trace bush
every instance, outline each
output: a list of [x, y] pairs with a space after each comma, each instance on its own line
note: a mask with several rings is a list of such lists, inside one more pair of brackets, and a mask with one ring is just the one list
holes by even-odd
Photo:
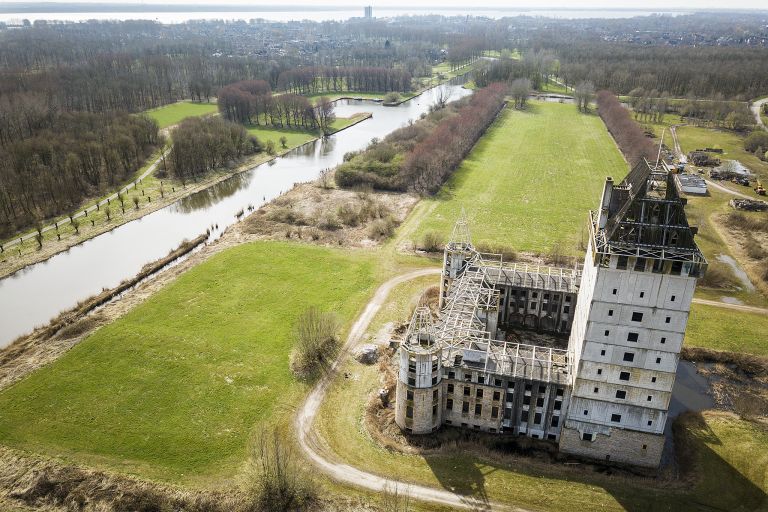
[[325, 213], [319, 220], [317, 224], [318, 227], [325, 230], [330, 231], [341, 229], [343, 227], [339, 219], [335, 214], [331, 213]]
[[744, 247], [747, 254], [751, 259], [761, 260], [768, 257], [768, 251], [756, 240], [752, 234], [748, 232], [746, 235]]
[[342, 223], [348, 226], [353, 227], [358, 226], [360, 223], [365, 221], [362, 214], [361, 209], [352, 204], [347, 203], [340, 206], [337, 211], [337, 214]]
[[444, 244], [443, 237], [438, 233], [434, 231], [428, 231], [423, 235], [420, 249], [429, 252], [439, 252], [443, 250]]
[[706, 288], [725, 290], [733, 290], [737, 288], [732, 270], [724, 264], [719, 262], [710, 262], [703, 278], [699, 279], [699, 285]]
[[498, 254], [502, 256], [505, 261], [513, 261], [517, 259], [517, 254], [515, 250], [508, 246], [500, 244], [494, 244], [486, 242], [480, 242], [476, 244], [476, 248], [480, 253], [493, 254]]
[[308, 225], [309, 223], [307, 219], [299, 212], [290, 207], [280, 207], [271, 211], [267, 216], [268, 219], [274, 221], [292, 225], [301, 226]]
[[290, 363], [291, 370], [298, 378], [310, 378], [316, 376], [328, 364], [332, 361], [338, 350], [339, 340], [337, 334], [339, 327], [338, 320], [333, 313], [323, 312], [313, 305], [298, 318], [295, 330], [296, 344], [291, 354]]
[[388, 215], [384, 218], [375, 220], [371, 225], [369, 229], [369, 237], [374, 240], [378, 240], [387, 238], [393, 235], [396, 227], [397, 223], [393, 217]]
[[400, 98], [400, 94], [396, 92], [390, 92], [385, 95], [383, 99], [384, 103], [388, 104], [392, 104], [398, 102]]
[[258, 462], [258, 469], [252, 477], [254, 483], [251, 491], [254, 510], [284, 511], [305, 509], [317, 499], [317, 487], [311, 475], [307, 470], [306, 465], [300, 462], [291, 444], [283, 441], [278, 431], [274, 430], [270, 432], [262, 431], [258, 437], [254, 450], [253, 459]]
[[276, 153], [275, 145], [274, 141], [270, 140], [268, 140], [266, 144], [266, 151], [270, 156], [274, 156]]
[[755, 131], [745, 138], [744, 143], [744, 147], [747, 152], [754, 153], [759, 146], [764, 148], [768, 147], [768, 132], [762, 131]]

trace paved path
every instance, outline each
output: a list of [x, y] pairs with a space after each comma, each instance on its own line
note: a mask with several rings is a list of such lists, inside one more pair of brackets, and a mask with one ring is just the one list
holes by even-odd
[[768, 97], [761, 99], [754, 102], [749, 106], [755, 118], [756, 123], [764, 130], [768, 131], [768, 127], [764, 123], [761, 117], [760, 112], [763, 104], [768, 103]]
[[737, 304], [733, 304], [717, 301], [694, 298], [693, 303], [712, 306], [744, 312], [768, 315], [768, 309], [752, 306]]
[[[99, 207], [117, 199], [118, 193], [125, 193], [129, 190], [136, 187], [141, 181], [155, 171], [162, 158], [162, 154], [139, 176], [133, 181], [115, 193], [98, 202]], [[24, 235], [20, 236], [3, 244], [3, 248], [7, 249], [16, 245], [25, 240], [34, 240], [38, 233], [35, 231]], [[43, 233], [56, 229], [56, 226], [62, 226], [71, 222], [70, 217], [65, 217], [57, 222], [43, 227], [41, 231]], [[85, 212], [97, 211], [97, 204], [79, 211], [71, 216], [75, 219], [83, 217], [87, 214]]]

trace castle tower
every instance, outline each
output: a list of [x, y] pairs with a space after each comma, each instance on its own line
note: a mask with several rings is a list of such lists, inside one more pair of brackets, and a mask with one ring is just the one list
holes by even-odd
[[614, 186], [611, 177], [606, 180], [599, 212], [590, 213], [590, 236], [568, 350], [573, 369], [571, 400], [560, 440], [561, 451], [591, 458], [651, 467], [659, 466], [664, 443], [664, 431], [679, 358], [696, 282], [706, 269], [706, 262], [694, 240], [696, 229], [689, 226], [684, 213], [685, 200], [679, 197], [669, 174], [652, 170], [646, 161], [634, 167], [621, 185]]
[[442, 376], [441, 361], [442, 349], [436, 338], [430, 310], [425, 305], [416, 309], [410, 323], [404, 340], [399, 350], [399, 368], [396, 392], [396, 409], [395, 420], [397, 425], [407, 433], [420, 434], [431, 433], [440, 427], [442, 420], [442, 397], [441, 380]]

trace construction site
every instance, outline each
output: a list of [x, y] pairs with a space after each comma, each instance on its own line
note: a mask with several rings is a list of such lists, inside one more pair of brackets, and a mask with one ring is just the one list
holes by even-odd
[[438, 315], [423, 307], [417, 308], [399, 348], [395, 422], [408, 435], [429, 435], [446, 425], [501, 435], [526, 436], [558, 443], [560, 452], [584, 458], [652, 468], [660, 466], [670, 401], [695, 285], [708, 266], [694, 239], [696, 228], [689, 227], [672, 173], [641, 161], [619, 185], [607, 177], [599, 207], [589, 215], [589, 240], [583, 264], [565, 268], [507, 262], [499, 255], [481, 253], [473, 246], [467, 217], [460, 218], [444, 251]]

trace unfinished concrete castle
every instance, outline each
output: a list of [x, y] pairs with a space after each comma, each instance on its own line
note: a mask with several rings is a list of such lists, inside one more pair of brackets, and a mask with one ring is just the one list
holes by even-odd
[[[558, 442], [561, 452], [648, 467], [658, 467], [664, 444], [664, 431], [679, 358], [696, 281], [704, 273], [707, 263], [694, 240], [696, 230], [688, 225], [684, 211], [685, 200], [680, 198], [668, 172], [654, 170], [643, 161], [617, 187], [607, 178], [598, 213], [590, 212], [590, 237], [583, 268], [556, 268], [507, 263], [498, 255], [481, 254], [472, 246], [465, 218], [459, 220], [444, 253], [439, 316], [435, 322], [427, 308], [418, 308], [399, 351], [399, 374], [396, 392], [396, 423], [409, 434], [433, 433], [444, 424], [496, 433], [523, 435]], [[570, 334], [566, 351], [557, 347], [556, 335]], [[528, 336], [539, 344], [520, 343], [517, 335]], [[552, 333], [552, 343], [542, 344], [543, 333]]]

